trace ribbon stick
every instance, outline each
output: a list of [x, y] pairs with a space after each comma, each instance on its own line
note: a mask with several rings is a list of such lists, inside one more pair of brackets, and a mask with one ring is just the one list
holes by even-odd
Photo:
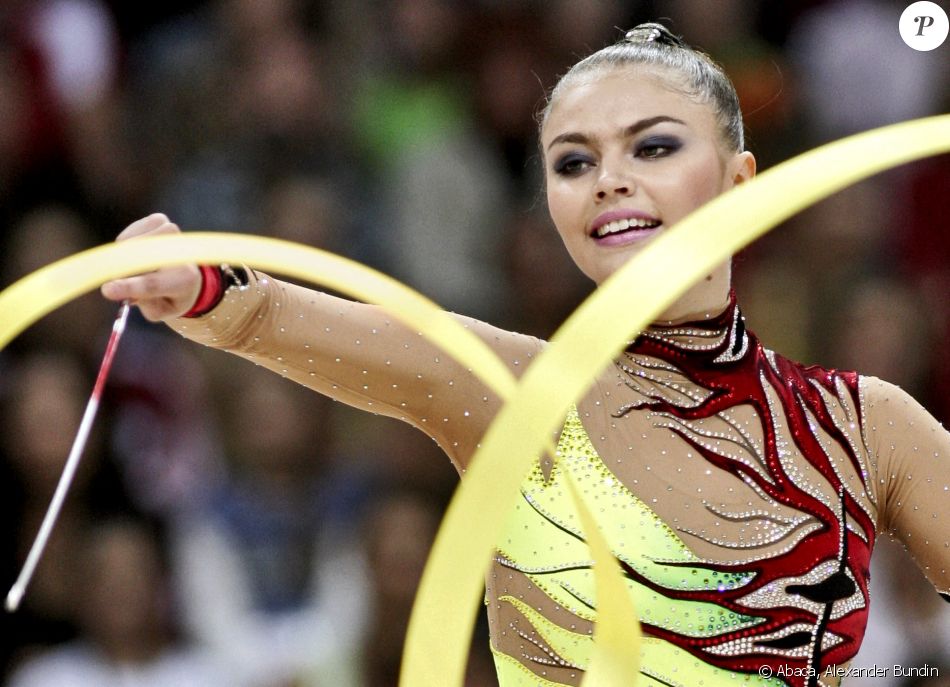
[[11, 613], [17, 610], [46, 546], [62, 507], [88, 440], [91, 429], [98, 410], [101, 397], [118, 345], [125, 328], [130, 308], [127, 300], [121, 305], [113, 326], [93, 389], [82, 417], [79, 429], [73, 443], [57, 487], [23, 567], [16, 581], [9, 591], [5, 601], [5, 609]]

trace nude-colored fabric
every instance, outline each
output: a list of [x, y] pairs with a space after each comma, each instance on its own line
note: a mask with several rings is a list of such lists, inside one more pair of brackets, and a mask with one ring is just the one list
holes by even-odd
[[950, 433], [927, 412], [918, 402], [897, 386], [872, 377], [864, 377], [862, 381], [862, 402], [865, 419], [865, 435], [870, 454], [875, 457], [875, 481], [879, 511], [878, 534], [889, 533], [902, 542], [925, 575], [939, 592], [950, 596]]
[[[836, 502], [851, 504], [843, 522], [855, 543], [862, 542], [868, 529], [867, 554], [876, 532], [892, 531], [904, 543], [939, 592], [950, 593], [950, 434], [899, 388], [872, 378], [860, 378], [855, 399], [842, 379], [830, 374], [827, 388], [814, 380], [826, 378], [809, 368], [800, 380], [815, 399], [812, 406], [802, 403], [805, 437], [795, 437], [781, 410], [795, 395], [764, 380], [755, 380], [776, 419], [772, 428], [765, 428], [754, 403], [736, 404], [704, 420], [687, 422], [641, 402], [659, 400], [685, 412], [708, 399], [710, 388], [698, 384], [667, 357], [632, 354], [605, 370], [577, 406], [582, 431], [589, 439], [591, 460], [602, 462], [624, 489], [644, 503], [699, 559], [717, 564], [780, 556], [792, 544], [822, 530], [822, 523], [802, 516], [802, 511], [766, 497], [751, 479], [736, 478], [744, 469], [771, 481], [765, 453], [768, 432], [777, 436], [782, 465], [796, 488], [834, 512]], [[216, 310], [198, 319], [178, 319], [172, 325], [187, 338], [232, 352], [358, 408], [403, 419], [436, 439], [460, 470], [464, 469], [500, 403], [469, 371], [378, 308], [348, 301], [254, 274], [246, 291], [230, 290]], [[556, 684], [579, 684], [581, 670], [551, 662], [550, 647], [527, 643], [519, 628], [536, 640], [535, 629], [518, 604], [502, 598], [522, 599], [557, 626], [588, 633], [591, 621], [552, 601], [518, 565], [500, 556], [489, 573], [487, 603], [494, 650]], [[545, 345], [539, 340], [459, 318], [494, 349], [518, 376]], [[866, 580], [849, 573], [859, 589], [829, 607], [833, 618], [866, 612]], [[799, 445], [804, 442], [822, 450], [836, 476], [822, 475]], [[741, 467], [739, 473], [718, 468], [693, 449], [698, 444]], [[766, 351], [777, 380], [784, 360]], [[754, 593], [741, 601], [751, 607], [765, 602]], [[740, 647], [719, 647], [728, 656], [741, 655]], [[816, 580], [783, 579], [785, 586]], [[813, 411], [827, 414], [820, 423], [809, 415]], [[550, 475], [551, 462], [545, 461], [538, 469]]]
[[[434, 438], [460, 470], [464, 468], [499, 407], [499, 400], [476, 376], [430, 342], [421, 333], [410, 330], [378, 307], [354, 302], [250, 272], [250, 281], [246, 290], [231, 289], [213, 312], [194, 319], [180, 318], [171, 325], [183, 336], [213, 347], [225, 349], [356, 408], [404, 420]], [[501, 330], [479, 321], [459, 316], [459, 320], [491, 346], [518, 377], [544, 345], [539, 339]]]

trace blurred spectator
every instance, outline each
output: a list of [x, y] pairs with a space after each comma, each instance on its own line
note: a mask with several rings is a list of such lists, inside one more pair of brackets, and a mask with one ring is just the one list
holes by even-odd
[[176, 577], [184, 598], [183, 610], [187, 626], [250, 686], [359, 684], [355, 653], [364, 631], [367, 592], [360, 545], [352, 526], [358, 510], [358, 485], [333, 476], [329, 462], [328, 411], [332, 402], [263, 370], [244, 371], [239, 385], [222, 386], [218, 395], [229, 432], [224, 438], [232, 470], [207, 501], [177, 519], [174, 534]]
[[392, 58], [380, 72], [371, 74], [358, 85], [352, 133], [361, 146], [374, 174], [363, 195], [380, 206], [373, 234], [387, 249], [395, 275], [450, 309], [482, 317], [490, 316], [501, 297], [497, 272], [497, 247], [503, 214], [508, 202], [502, 161], [480, 137], [473, 124], [472, 105], [465, 93], [466, 75], [460, 63], [465, 34], [461, 5], [445, 0], [399, 0], [385, 7], [378, 36], [389, 41]]
[[[41, 200], [44, 192], [87, 208], [106, 218], [121, 216], [135, 204], [141, 190], [125, 135], [118, 77], [121, 71], [121, 43], [113, 17], [103, 0], [11, 0], [0, 15], [0, 34], [6, 38], [7, 51], [0, 50], [0, 63], [14, 67], [13, 75], [0, 67], [0, 88], [9, 88], [8, 115], [0, 129], [10, 128], [0, 137], [14, 146], [6, 160], [13, 161], [11, 199], [15, 205]], [[111, 232], [103, 231], [103, 239]]]
[[755, 152], [759, 167], [763, 168], [787, 158], [801, 150], [794, 148], [798, 137], [787, 135], [795, 124], [796, 86], [784, 54], [756, 31], [759, 16], [773, 9], [749, 0], [719, 0], [715, 12], [710, 12], [708, 5], [687, 0], [659, 0], [656, 4], [658, 16], [676, 17], [673, 28], [691, 43], [701, 48], [719, 62], [730, 76], [736, 89], [745, 121], [747, 146]]
[[[920, 572], [908, 561], [906, 553], [898, 543], [882, 535], [876, 545], [871, 572], [871, 585], [872, 603], [865, 640], [851, 666], [858, 668], [887, 668], [887, 675], [874, 679], [874, 684], [883, 687], [903, 687], [907, 685], [937, 685], [941, 676], [944, 680], [950, 667], [950, 614], [937, 601], [932, 588]], [[892, 666], [899, 665], [905, 670], [926, 665], [936, 667], [939, 674], [937, 680], [916, 682], [896, 675]]]
[[269, 3], [217, 0], [190, 14], [180, 16], [155, 29], [136, 47], [130, 59], [136, 70], [132, 84], [137, 102], [133, 112], [139, 129], [146, 134], [137, 141], [147, 151], [154, 176], [151, 199], [183, 226], [212, 230], [248, 230], [259, 202], [261, 187], [287, 172], [333, 173], [336, 183], [348, 182], [348, 151], [341, 143], [340, 104], [331, 99], [328, 72], [332, 52], [327, 40], [315, 40], [304, 20], [303, 4], [291, 0]]
[[837, 0], [820, 5], [801, 17], [789, 36], [788, 54], [799, 70], [801, 105], [815, 142], [823, 142], [883, 125], [936, 113], [950, 74], [946, 67], [946, 55], [938, 50], [926, 52], [908, 50], [896, 28], [901, 13], [908, 3], [885, 0]]
[[506, 227], [501, 262], [505, 272], [507, 293], [506, 310], [500, 324], [523, 333], [545, 338], [550, 337], [554, 332], [593, 289], [593, 284], [579, 271], [566, 252], [548, 216], [539, 210], [518, 215], [512, 214]]
[[29, 163], [32, 153], [30, 141], [34, 137], [30, 129], [36, 124], [33, 117], [29, 77], [15, 50], [8, 44], [0, 43], [0, 196], [6, 204], [14, 202], [19, 179]]
[[338, 189], [332, 181], [308, 175], [288, 175], [275, 180], [267, 190], [262, 204], [263, 218], [261, 224], [261, 232], [283, 239], [336, 252], [344, 252], [344, 242], [350, 250], [349, 241], [343, 241], [353, 233], [341, 228], [344, 224], [345, 212]]
[[[369, 634], [364, 645], [364, 660], [366, 667], [366, 687], [393, 687], [397, 684], [405, 634], [419, 581], [441, 517], [438, 505], [423, 494], [410, 490], [394, 491], [379, 499], [367, 517], [364, 527], [372, 576], [368, 585], [372, 610], [369, 626]], [[412, 537], [404, 536], [411, 531]]]
[[[546, 28], [531, 19], [531, 7], [513, 3], [495, 14], [482, 14], [469, 31], [480, 36], [473, 66], [473, 106], [479, 133], [503, 166], [515, 195], [527, 198], [534, 197], [542, 187], [542, 167], [538, 153], [537, 124], [531, 114], [538, 111], [545, 95], [544, 84], [551, 83], [563, 64], [550, 48], [552, 44], [561, 47], [561, 42], [552, 42], [553, 36], [542, 35]], [[579, 3], [560, 3], [569, 7]]]
[[263, 189], [258, 218], [255, 222], [261, 234], [296, 242], [346, 256], [378, 269], [385, 267], [386, 253], [370, 220], [375, 209], [348, 202], [344, 187], [334, 176], [291, 170], [272, 179]]
[[111, 448], [122, 471], [124, 490], [139, 510], [157, 517], [172, 518], [206, 499], [223, 471], [222, 451], [218, 445], [218, 429], [212, 412], [207, 368], [203, 363], [202, 350], [186, 346], [174, 333], [149, 325], [136, 312], [131, 317], [113, 366], [108, 393], [115, 404], [109, 422]]
[[175, 634], [168, 590], [158, 542], [144, 524], [130, 521], [104, 521], [82, 533], [74, 552], [78, 566], [70, 580], [70, 597], [81, 633], [79, 638], [58, 648], [39, 653], [24, 662], [13, 674], [9, 687], [211, 687], [233, 685], [223, 670], [202, 653], [180, 640]]
[[69, 114], [86, 110], [102, 100], [113, 86], [117, 72], [118, 38], [112, 17], [106, 5], [98, 0], [42, 0], [29, 3], [29, 9], [24, 17], [27, 40], [40, 55], [41, 69], [54, 104]]
[[[933, 323], [923, 300], [913, 288], [899, 281], [882, 278], [867, 278], [845, 291], [850, 292], [842, 308], [842, 316], [828, 322], [829, 336], [832, 346], [827, 356], [828, 364], [842, 368], [859, 370], [864, 374], [877, 376], [900, 386], [916, 398], [923, 398], [932, 370], [927, 354], [937, 342]], [[868, 346], [868, 332], [874, 332], [874, 346]]]
[[[897, 246], [901, 253], [901, 276], [915, 284], [927, 305], [927, 317], [933, 324], [937, 336], [944, 340], [950, 337], [950, 302], [946, 297], [950, 290], [950, 194], [938, 191], [950, 187], [950, 155], [942, 155], [911, 166], [895, 199], [896, 215], [902, 219]], [[934, 415], [946, 425], [950, 425], [950, 396], [945, 391], [950, 385], [950, 355], [931, 355], [933, 377], [924, 397]]]
[[[37, 351], [13, 358], [6, 376], [0, 416], [0, 456], [4, 458], [3, 505], [4, 520], [12, 525], [4, 529], [3, 539], [5, 589], [11, 586], [39, 528], [67, 458], [85, 406], [91, 374], [75, 356], [64, 351]], [[76, 537], [91, 517], [123, 506], [124, 502], [117, 476], [103, 449], [103, 434], [99, 425], [91, 434], [86, 452], [76, 471], [70, 496], [65, 502], [45, 553], [38, 566], [20, 611], [14, 616], [3, 616], [11, 632], [5, 633], [0, 660], [7, 660], [16, 652], [65, 640], [74, 636], [76, 629], [73, 614], [74, 595], [69, 578], [65, 576], [77, 554]]]
[[[99, 242], [88, 221], [74, 209], [61, 203], [47, 203], [35, 207], [22, 215], [14, 225], [5, 250], [0, 255], [0, 283], [9, 284], [51, 263], [94, 246]], [[23, 334], [16, 345], [27, 347], [48, 346], [65, 346], [83, 357], [84, 362], [91, 362], [101, 357], [111, 315], [113, 309], [95, 292], [80, 297], [58, 309], [54, 314], [41, 319]]]
[[750, 326], [768, 346], [806, 363], [834, 364], [830, 358], [843, 331], [842, 324], [849, 316], [848, 287], [866, 274], [882, 274], [884, 256], [891, 244], [892, 234], [889, 230], [896, 220], [892, 208], [885, 203], [884, 178], [874, 177], [842, 190], [800, 212], [762, 240], [743, 252], [736, 260], [736, 288]]
[[549, 45], [560, 54], [562, 64], [557, 65], [557, 72], [561, 73], [582, 56], [600, 48], [603, 44], [616, 38], [631, 10], [641, 3], [610, 0], [555, 0], [545, 5], [545, 11], [540, 14], [540, 22], [544, 27]]

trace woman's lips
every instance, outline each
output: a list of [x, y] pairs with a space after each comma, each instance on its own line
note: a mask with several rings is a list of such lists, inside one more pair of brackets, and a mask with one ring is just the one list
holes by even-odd
[[655, 234], [662, 225], [662, 221], [653, 215], [634, 209], [616, 209], [600, 214], [591, 224], [590, 235], [598, 245], [607, 246], [623, 245], [643, 240]]
[[632, 228], [637, 229], [649, 228], [661, 223], [660, 219], [645, 212], [633, 209], [616, 209], [602, 213], [593, 220], [590, 227], [590, 235], [595, 238]]
[[656, 225], [648, 227], [633, 227], [613, 233], [606, 234], [601, 237], [594, 235], [593, 238], [597, 245], [602, 246], [620, 246], [643, 241], [652, 237], [659, 232], [663, 225], [660, 223]]

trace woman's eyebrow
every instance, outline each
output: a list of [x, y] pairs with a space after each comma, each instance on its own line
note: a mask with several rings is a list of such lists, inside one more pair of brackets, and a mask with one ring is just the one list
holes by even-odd
[[[663, 115], [647, 118], [640, 120], [624, 129], [623, 132], [624, 137], [629, 137], [635, 135], [641, 131], [663, 122], [670, 122], [678, 124], [685, 125], [684, 121], [674, 117]], [[548, 145], [548, 150], [555, 145], [561, 143], [572, 143], [587, 144], [591, 139], [587, 136], [578, 132], [566, 132], [555, 137]]]
[[670, 122], [680, 124], [685, 126], [687, 124], [682, 120], [669, 116], [662, 115], [654, 117], [640, 120], [624, 129], [624, 136], [629, 137], [635, 135], [641, 131], [663, 122]]
[[558, 143], [572, 143], [587, 144], [590, 140], [586, 135], [576, 132], [567, 132], [557, 136], [548, 144], [548, 150]]

